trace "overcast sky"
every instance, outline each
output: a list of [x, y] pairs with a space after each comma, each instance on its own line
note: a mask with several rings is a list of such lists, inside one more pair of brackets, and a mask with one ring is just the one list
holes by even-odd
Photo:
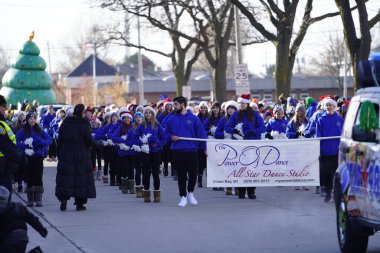
[[[100, 16], [102, 20], [108, 19], [107, 12], [96, 9], [90, 7], [89, 1], [75, 0], [0, 0], [0, 29], [1, 33], [0, 40], [0, 45], [8, 54], [12, 59], [16, 56], [23, 43], [27, 40], [30, 33], [34, 30], [36, 34], [34, 41], [41, 48], [41, 55], [48, 63], [48, 55], [47, 44], [49, 41], [52, 68], [54, 72], [56, 67], [56, 63], [64, 52], [63, 47], [72, 46], [72, 42], [77, 33], [81, 33], [87, 25], [99, 19]], [[311, 26], [299, 52], [299, 57], [307, 62], [311, 57], [315, 57], [322, 48], [331, 32], [341, 32], [340, 17], [326, 20]], [[265, 64], [273, 64], [275, 60], [275, 47], [270, 43], [251, 46], [244, 48], [244, 62], [248, 64], [251, 71], [256, 73], [263, 72]], [[331, 0], [319, 0], [315, 2], [312, 16], [318, 15], [328, 12], [336, 11], [335, 1]], [[168, 43], [155, 37], [143, 36], [142, 43], [150, 46], [154, 45], [158, 48], [165, 48]], [[120, 61], [125, 54], [125, 50], [118, 47], [112, 47], [107, 57]], [[170, 59], [154, 54], [146, 54], [150, 57], [160, 66], [167, 69], [170, 63]], [[371, 18], [380, 8], [380, 0], [370, 0], [368, 8]], [[136, 40], [136, 33], [132, 31], [132, 40]], [[299, 6], [303, 10], [304, 0], [301, 0]], [[300, 24], [301, 20], [299, 17], [295, 23]], [[375, 32], [380, 34], [380, 28]], [[132, 53], [136, 50], [131, 49]]]

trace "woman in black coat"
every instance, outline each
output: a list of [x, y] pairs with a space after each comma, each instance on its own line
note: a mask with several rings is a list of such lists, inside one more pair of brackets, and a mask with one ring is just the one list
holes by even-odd
[[60, 210], [65, 212], [67, 203], [71, 196], [75, 198], [76, 211], [84, 210], [87, 208], [83, 205], [86, 204], [88, 198], [96, 198], [96, 192], [92, 168], [90, 147], [98, 147], [92, 136], [89, 121], [83, 117], [85, 112], [85, 107], [82, 103], [75, 106], [73, 116], [65, 119], [60, 127], [57, 143], [58, 159], [55, 195], [61, 203]]

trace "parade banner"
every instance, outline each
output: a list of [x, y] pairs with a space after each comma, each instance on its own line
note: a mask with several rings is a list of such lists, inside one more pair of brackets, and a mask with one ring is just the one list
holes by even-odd
[[320, 139], [268, 140], [207, 140], [207, 187], [239, 187], [262, 186], [319, 186], [319, 169]]

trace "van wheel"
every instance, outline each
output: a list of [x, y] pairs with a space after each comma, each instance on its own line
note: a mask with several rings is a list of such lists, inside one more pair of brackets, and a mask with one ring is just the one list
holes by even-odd
[[352, 225], [349, 219], [348, 220], [348, 215], [345, 202], [344, 202], [342, 193], [339, 193], [336, 199], [337, 219], [337, 232], [339, 244], [340, 248], [343, 253], [365, 253], [367, 249], [368, 243], [368, 235], [357, 235], [353, 230]]

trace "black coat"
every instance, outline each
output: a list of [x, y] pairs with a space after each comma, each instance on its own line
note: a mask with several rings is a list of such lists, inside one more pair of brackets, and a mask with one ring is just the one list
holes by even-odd
[[57, 143], [58, 160], [55, 195], [60, 200], [65, 200], [71, 197], [88, 199], [87, 198], [96, 198], [96, 192], [93, 173], [92, 169], [90, 147], [96, 147], [97, 145], [92, 137], [89, 123], [86, 119], [74, 116], [65, 119], [60, 127]]

